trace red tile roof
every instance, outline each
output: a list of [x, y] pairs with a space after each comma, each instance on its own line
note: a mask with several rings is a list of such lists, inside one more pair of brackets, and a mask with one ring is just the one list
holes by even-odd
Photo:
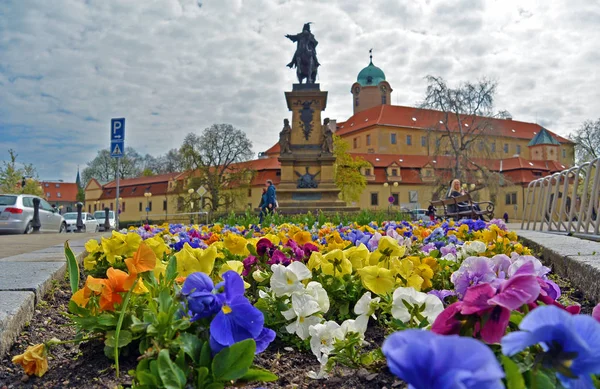
[[[152, 193], [152, 196], [165, 195], [168, 190], [168, 182], [158, 182], [160, 183], [149, 184], [133, 185], [129, 185], [125, 187], [120, 187], [120, 197], [126, 198], [135, 197], [143, 197], [145, 192], [149, 192]], [[116, 188], [104, 188], [100, 197], [100, 199], [116, 199]]]
[[[430, 129], [441, 128], [440, 121], [444, 121], [445, 113], [441, 111], [402, 106], [386, 105], [381, 105], [360, 112], [350, 117], [347, 121], [338, 123], [336, 134], [342, 136], [377, 125], [382, 126], [389, 126], [424, 129]], [[505, 119], [493, 119], [477, 117], [473, 120], [469, 117], [463, 117], [465, 121], [472, 126], [477, 125], [478, 120], [490, 120], [490, 125], [494, 134], [501, 136], [531, 140], [543, 128], [537, 124]], [[548, 131], [553, 137], [561, 143], [574, 143], [569, 140], [554, 133]], [[451, 127], [456, 124], [456, 119], [451, 116], [449, 126]]]
[[[151, 176], [145, 176], [134, 178], [128, 179], [124, 179], [120, 180], [120, 187], [123, 187], [137, 185], [146, 185], [158, 183], [167, 182], [173, 179], [182, 173], [168, 173], [166, 174]], [[102, 186], [104, 188], [116, 188], [116, 181], [114, 180]]]
[[44, 198], [49, 202], [76, 202], [77, 198], [78, 188], [76, 183], [54, 182], [41, 182], [42, 187], [44, 194]]

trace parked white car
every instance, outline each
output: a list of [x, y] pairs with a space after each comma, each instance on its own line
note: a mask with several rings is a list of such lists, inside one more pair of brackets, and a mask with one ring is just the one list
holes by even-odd
[[411, 219], [414, 221], [420, 221], [418, 220], [426, 221], [430, 221], [430, 217], [427, 214], [427, 209], [414, 209], [410, 211]]
[[[82, 221], [83, 223], [82, 232], [99, 232], [99, 224], [92, 214], [86, 212], [82, 212]], [[70, 212], [63, 215], [63, 216], [67, 224], [67, 232], [73, 232], [77, 231], [77, 212]]]
[[[99, 231], [103, 231], [105, 230], [104, 226], [105, 220], [105, 211], [95, 211], [93, 215], [96, 220], [98, 221], [99, 227]], [[110, 229], [114, 231], [116, 223], [115, 212], [113, 211], [109, 211], [109, 217]]]

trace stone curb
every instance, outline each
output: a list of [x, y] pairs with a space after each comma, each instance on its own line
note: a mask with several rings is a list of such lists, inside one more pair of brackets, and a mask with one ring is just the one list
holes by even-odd
[[[3, 270], [0, 274], [0, 357], [7, 353], [22, 330], [34, 316], [35, 307], [43, 298], [52, 285], [52, 280], [62, 280], [66, 273], [66, 263], [63, 245], [52, 246], [52, 250], [43, 249], [26, 254], [21, 254], [5, 258], [0, 261], [0, 265]], [[83, 250], [76, 257], [80, 265], [87, 254], [83, 246], [74, 242], [71, 248], [78, 251]], [[62, 253], [58, 248], [63, 249]]]
[[568, 279], [579, 288], [586, 298], [594, 302], [600, 302], [600, 243], [570, 236], [533, 231], [518, 230], [516, 233], [525, 245], [541, 254], [541, 260], [552, 268], [553, 272]]

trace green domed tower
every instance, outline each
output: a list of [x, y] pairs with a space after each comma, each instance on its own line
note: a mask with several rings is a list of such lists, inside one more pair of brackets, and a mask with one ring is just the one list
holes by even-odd
[[352, 86], [351, 92], [353, 95], [353, 100], [354, 114], [361, 111], [380, 105], [391, 105], [391, 95], [392, 89], [390, 85], [386, 80], [385, 74], [383, 70], [373, 64], [371, 53], [369, 65], [364, 68], [358, 73], [357, 80]]

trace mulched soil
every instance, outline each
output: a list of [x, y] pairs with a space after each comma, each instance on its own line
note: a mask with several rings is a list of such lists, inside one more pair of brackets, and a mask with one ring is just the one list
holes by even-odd
[[[0, 389], [20, 388], [114, 388], [118, 386], [127, 387], [131, 385], [131, 378], [126, 372], [136, 366], [135, 356], [121, 358], [120, 363], [121, 377], [116, 379], [113, 362], [104, 356], [102, 342], [92, 341], [78, 345], [70, 344], [53, 347], [48, 371], [42, 378], [25, 376], [20, 366], [14, 365], [11, 361], [12, 356], [23, 353], [28, 345], [39, 343], [55, 337], [62, 340], [74, 339], [75, 331], [65, 316], [70, 296], [69, 287], [66, 282], [56, 283], [51, 290], [37, 306], [33, 320], [29, 323], [7, 355], [0, 359]], [[395, 378], [385, 367], [378, 371], [356, 370], [343, 367], [336, 367], [327, 380], [312, 380], [305, 376], [310, 371], [318, 371], [319, 366], [311, 352], [290, 351], [282, 344], [274, 343], [270, 348], [256, 358], [256, 364], [271, 371], [279, 376], [278, 382], [244, 387], [249, 388], [263, 387], [268, 388], [334, 388], [338, 389], [355, 388], [383, 389], [397, 388], [401, 389], [406, 388], [405, 384]], [[553, 279], [561, 288], [563, 292], [560, 302], [568, 304], [579, 303], [582, 307], [582, 313], [590, 314], [595, 304], [584, 298], [582, 293], [568, 281], [553, 275]], [[380, 346], [383, 340], [383, 335], [372, 330], [371, 334], [367, 333], [367, 339]]]

